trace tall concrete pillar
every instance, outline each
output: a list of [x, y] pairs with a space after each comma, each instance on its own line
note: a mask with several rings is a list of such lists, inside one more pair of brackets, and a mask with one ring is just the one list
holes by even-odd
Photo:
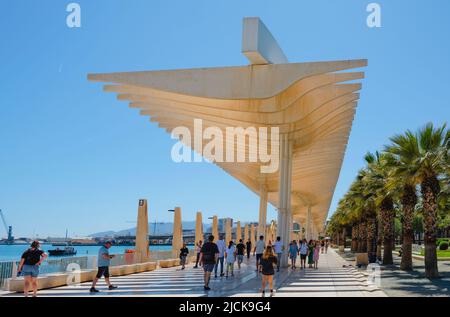
[[258, 240], [260, 235], [266, 235], [267, 210], [268, 198], [268, 193], [265, 185], [262, 180], [260, 183], [260, 197], [259, 214], [259, 218], [257, 234]]
[[227, 246], [228, 246], [228, 244], [232, 239], [232, 226], [231, 219], [229, 218], [226, 219], [225, 237], [225, 241]]
[[298, 228], [297, 239], [299, 242], [302, 238], [302, 233], [301, 235], [302, 230], [302, 226], [300, 221], [296, 222], [298, 223]]
[[139, 202], [137, 220], [136, 236], [135, 249], [135, 262], [140, 263], [149, 261], [149, 245], [148, 220], [147, 199], [140, 199]]
[[202, 241], [204, 240], [203, 233], [203, 232], [202, 214], [199, 210], [196, 215], [196, 224], [195, 239], [195, 243], [197, 243], [201, 240]]
[[312, 239], [313, 239], [312, 234], [312, 208], [313, 207], [309, 206], [308, 207], [306, 222], [306, 238], [308, 241]]
[[176, 207], [174, 213], [173, 235], [172, 248], [172, 257], [177, 258], [179, 254], [179, 252], [182, 247], [183, 241], [182, 230], [181, 209], [180, 207]]
[[280, 156], [279, 179], [279, 191], [278, 208], [277, 235], [280, 236], [285, 249], [281, 258], [281, 267], [288, 267], [288, 255], [287, 253], [292, 227], [291, 198], [291, 189], [292, 167], [292, 146], [293, 148], [292, 140], [289, 140], [288, 134], [280, 134]]
[[219, 239], [218, 224], [218, 220], [217, 216], [213, 216], [212, 230], [212, 234], [214, 237], [214, 242], [217, 242]]
[[239, 243], [239, 240], [242, 239], [242, 232], [241, 225], [240, 221], [237, 221], [236, 228], [236, 238], [235, 240], [236, 244]]
[[252, 248], [252, 250], [255, 246], [255, 229], [254, 224], [251, 224], [250, 231], [250, 237]]
[[249, 228], [248, 224], [245, 224], [244, 231], [244, 243], [246, 243], [248, 241], [249, 237], [249, 231], [248, 233]]

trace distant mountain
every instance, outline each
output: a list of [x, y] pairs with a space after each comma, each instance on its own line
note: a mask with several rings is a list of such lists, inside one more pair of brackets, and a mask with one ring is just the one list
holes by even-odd
[[[156, 223], [148, 223], [149, 231], [149, 235], [171, 235], [173, 232], [173, 223]], [[136, 227], [131, 228], [118, 231], [107, 231], [90, 234], [89, 237], [96, 238], [108, 236], [110, 237], [115, 236], [127, 236], [129, 235], [134, 236], [136, 233]], [[183, 230], [195, 230], [195, 221], [185, 221], [187, 222], [182, 222], [182, 226]], [[203, 224], [204, 231], [207, 231], [212, 225], [207, 226]]]

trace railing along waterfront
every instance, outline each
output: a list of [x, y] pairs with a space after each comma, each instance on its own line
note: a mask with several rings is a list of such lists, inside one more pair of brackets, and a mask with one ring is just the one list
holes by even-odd
[[[69, 265], [73, 268], [74, 264], [79, 270], [95, 269], [97, 266], [97, 256], [84, 256], [80, 257], [72, 257], [48, 258], [40, 265], [40, 273], [41, 275], [68, 271]], [[6, 261], [4, 262], [0, 262], [0, 289], [3, 289], [6, 285], [6, 280], [17, 274], [18, 265], [20, 261]], [[135, 263], [134, 253], [125, 253], [123, 254], [115, 254], [115, 257], [111, 261], [111, 266], [117, 266], [131, 264]], [[157, 261], [172, 258], [172, 250], [159, 250], [157, 251], [150, 251], [150, 261]], [[192, 254], [192, 250], [190, 250], [191, 256]]]

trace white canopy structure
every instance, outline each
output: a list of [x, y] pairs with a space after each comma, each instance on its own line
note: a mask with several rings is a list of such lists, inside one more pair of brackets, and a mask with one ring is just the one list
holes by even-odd
[[[247, 17], [244, 21], [244, 36], [243, 51], [252, 64], [246, 66], [155, 71], [128, 72], [104, 74], [89, 74], [89, 80], [105, 82], [104, 91], [118, 93], [118, 99], [128, 101], [131, 107], [140, 109], [142, 113], [170, 133], [177, 127], [184, 126], [194, 130], [194, 119], [202, 119], [203, 128], [218, 127], [225, 133], [226, 127], [241, 127], [245, 129], [251, 127], [278, 127], [280, 132], [280, 164], [278, 170], [272, 173], [261, 173], [261, 166], [266, 164], [259, 162], [214, 162], [221, 168], [261, 197], [258, 234], [265, 233], [267, 201], [277, 207], [279, 212], [277, 234], [282, 236], [284, 243], [288, 243], [293, 221], [304, 224], [309, 238], [320, 232], [326, 219], [341, 167], [355, 112], [361, 86], [359, 82], [364, 76], [364, 72], [352, 70], [367, 66], [367, 60], [352, 60], [298, 63], [288, 63], [275, 41], [259, 19]], [[248, 144], [236, 145], [236, 150], [243, 150], [249, 155]]]

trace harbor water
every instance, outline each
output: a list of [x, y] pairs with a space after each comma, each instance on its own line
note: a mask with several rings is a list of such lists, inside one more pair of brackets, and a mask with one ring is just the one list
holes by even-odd
[[[0, 262], [9, 261], [19, 261], [23, 252], [29, 248], [29, 244], [15, 244], [11, 245], [0, 245]], [[76, 257], [88, 256], [92, 256], [97, 255], [99, 250], [100, 246], [73, 246], [77, 252]], [[126, 249], [134, 249], [134, 246], [113, 246], [109, 249], [111, 254], [123, 254]], [[150, 245], [150, 251], [167, 251], [171, 250], [172, 246], [170, 245]], [[64, 246], [53, 246], [50, 244], [43, 244], [41, 247], [42, 250], [47, 252], [48, 250], [57, 248], [64, 249]], [[59, 258], [57, 257], [49, 257], [52, 258]]]

